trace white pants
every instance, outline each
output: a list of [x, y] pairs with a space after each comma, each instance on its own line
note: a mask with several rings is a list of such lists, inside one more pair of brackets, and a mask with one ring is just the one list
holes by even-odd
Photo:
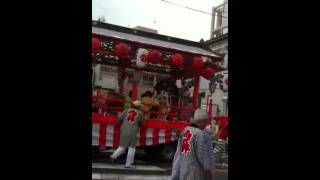
[[[130, 147], [128, 149], [127, 159], [126, 157], [126, 163], [125, 165], [127, 166], [132, 165], [134, 161], [135, 151], [136, 148]], [[114, 159], [118, 158], [119, 156], [125, 152], [126, 148], [125, 148], [121, 146], [119, 146], [113, 153], [110, 157]]]

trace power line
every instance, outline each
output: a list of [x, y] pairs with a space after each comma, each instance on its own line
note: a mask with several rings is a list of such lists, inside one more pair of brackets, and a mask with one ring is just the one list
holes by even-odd
[[[100, 1], [92, 1], [95, 2], [95, 6], [99, 8], [101, 9], [99, 10], [102, 10], [104, 12], [108, 12], [106, 8], [102, 5], [101, 5]], [[103, 14], [101, 14], [99, 15], [98, 14], [98, 19], [100, 15], [101, 16], [103, 16]]]
[[[165, 0], [159, 0], [170, 4], [171, 4], [185, 8], [191, 10], [199, 12], [206, 14], [212, 15], [214, 14], [207, 12], [206, 12], [199, 10], [188, 7], [175, 3]], [[228, 18], [228, 17], [220, 15], [213, 15], [215, 16], [226, 18]]]

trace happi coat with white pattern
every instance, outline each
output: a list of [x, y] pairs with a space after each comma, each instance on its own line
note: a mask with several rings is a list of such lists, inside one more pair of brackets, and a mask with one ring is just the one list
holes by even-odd
[[129, 146], [130, 147], [136, 147], [137, 139], [138, 128], [139, 123], [142, 124], [144, 120], [143, 115], [141, 111], [133, 108], [131, 108], [124, 110], [120, 115], [117, 121], [121, 124], [120, 133], [120, 140], [119, 142], [120, 146], [125, 147], [125, 148]]
[[[178, 143], [177, 149], [174, 157], [172, 171], [172, 180], [213, 180], [214, 172], [214, 158], [213, 149], [211, 141], [209, 134], [203, 131], [198, 128], [189, 126], [184, 129], [181, 133], [179, 138]], [[207, 173], [210, 171], [212, 173]]]

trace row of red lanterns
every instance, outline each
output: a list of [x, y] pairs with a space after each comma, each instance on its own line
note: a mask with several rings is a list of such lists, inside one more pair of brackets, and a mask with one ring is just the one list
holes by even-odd
[[[199, 75], [203, 72], [202, 75], [205, 79], [209, 80], [213, 77], [215, 72], [212, 68], [208, 67], [203, 71], [204, 63], [201, 57], [195, 57], [193, 60], [192, 67], [195, 73]], [[115, 55], [121, 58], [128, 58], [129, 56], [130, 49], [127, 44], [120, 42], [115, 47], [115, 52], [114, 50]], [[184, 59], [182, 55], [178, 53], [176, 53], [170, 57], [171, 66], [174, 68], [181, 69], [183, 68]], [[150, 63], [154, 64], [158, 64], [162, 58], [162, 57], [161, 53], [157, 50], [151, 50], [148, 54], [146, 60]], [[94, 37], [92, 37], [92, 51], [95, 52], [101, 50], [101, 42], [98, 38]]]
[[[115, 47], [115, 52], [114, 52], [116, 56], [123, 58], [125, 58], [129, 57], [129, 52], [130, 50], [127, 44], [123, 43], [118, 43]], [[98, 38], [94, 37], [92, 37], [92, 51], [95, 52], [100, 51], [101, 49], [101, 42]]]
[[94, 37], [92, 37], [92, 50], [93, 52], [101, 50], [101, 42], [98, 38]]
[[[214, 69], [210, 67], [205, 68], [204, 72], [203, 70], [204, 66], [204, 63], [201, 57], [195, 57], [193, 60], [192, 67], [194, 71], [197, 75], [201, 75], [201, 72], [204, 78], [208, 80], [211, 80], [215, 73]], [[171, 56], [171, 66], [178, 69], [183, 67], [183, 56], [177, 53]]]
[[121, 42], [119, 43], [115, 46], [114, 54], [119, 57], [122, 58], [129, 58], [129, 54], [130, 50], [127, 44]]
[[[115, 47], [114, 54], [119, 57], [122, 58], [128, 58], [129, 56], [130, 49], [127, 44], [120, 42]], [[146, 59], [147, 61], [148, 62], [154, 64], [158, 64], [162, 58], [162, 57], [161, 53], [157, 50], [151, 50], [148, 54]], [[101, 42], [98, 38], [94, 37], [92, 37], [92, 51], [95, 52], [100, 51], [101, 49]]]

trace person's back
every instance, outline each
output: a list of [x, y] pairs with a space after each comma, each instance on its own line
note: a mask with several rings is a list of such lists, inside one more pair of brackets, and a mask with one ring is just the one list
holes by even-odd
[[206, 112], [202, 110], [196, 110], [195, 117], [192, 121], [190, 126], [186, 127], [181, 133], [178, 142], [177, 150], [176, 151], [173, 162], [172, 175], [172, 180], [209, 180], [213, 180], [214, 164], [214, 157], [212, 145], [210, 137], [208, 133], [203, 131], [207, 122], [208, 116]]
[[132, 146], [130, 147], [135, 147], [135, 145], [136, 141], [133, 139], [136, 139], [138, 130], [138, 124], [143, 122], [144, 119], [141, 111], [133, 108], [129, 108], [122, 113], [119, 118], [119, 122], [121, 123], [120, 133], [121, 131], [120, 141], [120, 145], [125, 147]]
[[132, 108], [127, 109], [123, 111], [120, 115], [118, 119], [118, 123], [121, 124], [120, 133], [120, 139], [119, 146], [110, 156], [112, 164], [113, 164], [115, 159], [125, 152], [125, 151], [128, 147], [128, 152], [125, 167], [128, 168], [135, 168], [133, 165], [137, 140], [138, 126], [139, 124], [143, 125], [144, 118], [142, 113], [139, 109], [141, 108], [141, 102], [139, 101], [134, 101], [133, 104]]
[[180, 164], [179, 175], [179, 179], [187, 180], [204, 179], [204, 170], [202, 166], [199, 162], [199, 159], [203, 159], [203, 137], [203, 133], [200, 129], [192, 127], [188, 127], [183, 130], [179, 139], [179, 144], [177, 148], [177, 154], [178, 152], [180, 159], [179, 159], [181, 166]]

